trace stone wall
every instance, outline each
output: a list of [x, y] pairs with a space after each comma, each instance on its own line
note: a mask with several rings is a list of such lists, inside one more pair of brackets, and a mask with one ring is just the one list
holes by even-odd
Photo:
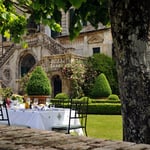
[[20, 127], [8, 126], [0, 125], [0, 150], [150, 150], [150, 145], [142, 144], [128, 143], [130, 142], [114, 141], [106, 140], [90, 138], [82, 136], [73, 136], [61, 133], [57, 133], [53, 131], [44, 131], [35, 129], [31, 129]]

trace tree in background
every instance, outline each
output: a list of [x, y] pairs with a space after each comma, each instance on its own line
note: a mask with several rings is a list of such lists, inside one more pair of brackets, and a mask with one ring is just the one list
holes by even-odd
[[90, 90], [91, 90], [95, 79], [100, 73], [104, 73], [107, 78], [109, 83], [112, 90], [112, 93], [120, 95], [119, 94], [118, 87], [118, 83], [117, 72], [115, 62], [112, 57], [107, 56], [104, 54], [94, 54], [94, 55], [88, 58], [86, 66], [87, 69], [85, 77], [85, 82], [83, 86], [84, 91], [87, 96], [90, 92]]
[[107, 23], [110, 15], [112, 34], [113, 38], [114, 50], [114, 54], [116, 62], [119, 82], [119, 87], [122, 104], [123, 126], [123, 140], [128, 141], [139, 143], [150, 143], [150, 126], [149, 122], [150, 110], [149, 105], [150, 107], [150, 60], [149, 62], [150, 56], [150, 52], [148, 40], [148, 36], [150, 21], [150, 1], [148, 0], [136, 1], [138, 0], [126, 0], [122, 1], [116, 0], [93, 0], [91, 3], [91, 0], [64, 0], [66, 1], [60, 0], [51, 1], [49, 0], [35, 1], [31, 0], [0, 0], [0, 21], [1, 23], [0, 28], [0, 32], [6, 36], [12, 35], [13, 38], [18, 40], [21, 36], [24, 30], [27, 18], [26, 17], [28, 15], [21, 16], [20, 17], [14, 8], [17, 8], [24, 13], [22, 14], [28, 13], [29, 17], [34, 16], [36, 23], [41, 23], [49, 25], [52, 29], [59, 31], [61, 30], [59, 23], [61, 16], [61, 10], [68, 11], [73, 5], [74, 11], [72, 15], [73, 18], [69, 28], [70, 34], [70, 38], [72, 39], [77, 36], [82, 28], [83, 22], [89, 21], [93, 26], [97, 27], [99, 22]]

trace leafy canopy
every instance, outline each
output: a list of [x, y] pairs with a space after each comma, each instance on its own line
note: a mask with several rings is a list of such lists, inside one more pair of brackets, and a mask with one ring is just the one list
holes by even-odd
[[75, 38], [79, 33], [79, 32], [82, 28], [83, 23], [86, 23], [88, 20], [93, 26], [97, 27], [98, 22], [103, 22], [104, 24], [108, 23], [109, 19], [108, 10], [108, 0], [92, 0], [92, 4], [90, 0], [35, 0], [0, 0], [0, 33], [2, 34], [6, 37], [10, 37], [10, 35], [15, 42], [19, 42], [21, 39], [21, 35], [22, 35], [26, 32], [27, 20], [30, 18], [34, 18], [34, 22], [38, 24], [40, 23], [45, 25], [49, 25], [50, 28], [55, 31], [60, 32], [61, 32], [61, 28], [60, 24], [61, 18], [61, 12], [62, 10], [66, 12], [70, 9], [72, 8], [73, 10], [72, 16], [73, 18], [71, 22], [70, 21], [70, 26], [69, 30], [71, 39]]

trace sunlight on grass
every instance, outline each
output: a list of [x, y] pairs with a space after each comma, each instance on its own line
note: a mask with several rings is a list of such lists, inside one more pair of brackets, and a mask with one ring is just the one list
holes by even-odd
[[103, 139], [118, 140], [122, 140], [122, 119], [121, 115], [88, 115], [87, 128], [89, 138], [90, 137]]

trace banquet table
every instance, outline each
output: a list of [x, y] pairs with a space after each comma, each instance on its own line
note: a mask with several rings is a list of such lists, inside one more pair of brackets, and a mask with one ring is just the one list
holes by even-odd
[[[11, 126], [12, 125], [21, 125], [30, 126], [28, 127], [44, 130], [51, 130], [52, 128], [52, 126], [59, 125], [64, 125], [68, 124], [69, 118], [69, 109], [65, 108], [51, 108], [47, 110], [42, 110], [24, 109], [8, 109], [8, 112]], [[79, 135], [83, 135], [83, 130], [81, 129], [77, 129], [76, 131], [78, 134]], [[74, 120], [74, 121], [70, 123], [74, 124], [78, 124], [81, 122], [78, 120]]]

